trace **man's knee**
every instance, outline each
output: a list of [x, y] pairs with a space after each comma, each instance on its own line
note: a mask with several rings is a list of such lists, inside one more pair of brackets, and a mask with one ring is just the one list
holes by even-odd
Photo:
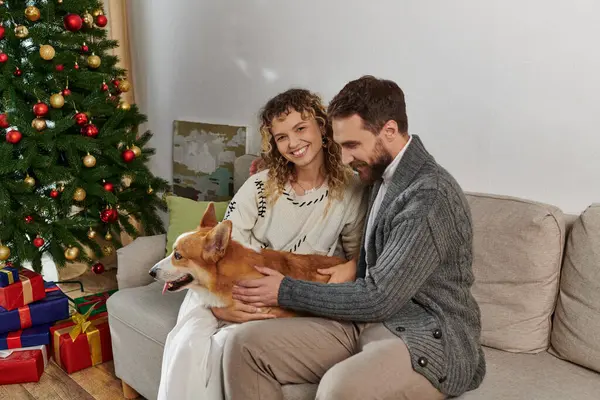
[[368, 396], [364, 397], [361, 390], [363, 389], [359, 379], [348, 379], [348, 375], [344, 373], [344, 369], [341, 365], [337, 364], [327, 371], [320, 381], [315, 399], [316, 400], [333, 400], [342, 399], [347, 400], [368, 398]]

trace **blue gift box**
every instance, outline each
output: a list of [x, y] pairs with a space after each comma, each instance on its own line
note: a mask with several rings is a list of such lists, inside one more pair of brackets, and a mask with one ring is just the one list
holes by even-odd
[[13, 332], [9, 332], [0, 334], [0, 350], [4, 350], [44, 345], [50, 344], [50, 328], [53, 324], [45, 324]]
[[46, 295], [44, 299], [34, 302], [9, 312], [0, 306], [0, 333], [11, 332], [29, 328], [29, 327], [53, 323], [57, 321], [69, 318], [69, 308], [67, 296], [53, 283], [45, 283]]
[[19, 282], [19, 276], [18, 271], [16, 268], [10, 267], [3, 267], [5, 268], [0, 267], [0, 287], [4, 287], [8, 286], [13, 283]]

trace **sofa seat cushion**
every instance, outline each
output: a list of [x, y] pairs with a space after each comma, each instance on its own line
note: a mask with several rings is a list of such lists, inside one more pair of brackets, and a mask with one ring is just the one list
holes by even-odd
[[600, 372], [600, 217], [600, 204], [596, 204], [587, 208], [575, 222], [570, 233], [566, 248], [562, 272], [559, 297], [554, 320], [554, 327], [551, 338], [553, 349], [560, 357], [591, 369]]
[[145, 286], [120, 290], [113, 294], [107, 302], [108, 312], [112, 318], [116, 318], [126, 325], [164, 346], [168, 334], [176, 324], [179, 308], [185, 296], [186, 291], [162, 294], [162, 284], [157, 281]]
[[565, 224], [562, 212], [557, 207], [510, 197], [481, 194], [467, 194], [473, 218], [474, 245], [473, 268], [475, 279], [473, 293], [481, 309], [482, 319], [482, 344], [491, 347], [507, 351], [536, 353], [547, 350], [550, 342], [551, 320], [557, 298], [562, 256], [565, 239]]

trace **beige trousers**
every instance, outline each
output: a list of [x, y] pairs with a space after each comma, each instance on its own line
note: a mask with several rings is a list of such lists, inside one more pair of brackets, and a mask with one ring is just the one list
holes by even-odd
[[307, 383], [319, 383], [316, 400], [386, 399], [435, 400], [445, 398], [428, 380], [412, 369], [408, 350], [404, 342], [379, 323], [360, 324], [317, 318], [289, 318], [245, 323], [239, 326], [232, 332], [225, 346], [223, 362], [225, 397], [230, 400], [283, 400], [281, 385]]

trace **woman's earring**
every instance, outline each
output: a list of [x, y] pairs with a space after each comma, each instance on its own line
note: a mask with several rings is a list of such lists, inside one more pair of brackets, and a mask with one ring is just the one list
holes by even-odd
[[327, 137], [323, 136], [322, 139], [322, 143], [324, 148], [327, 147]]

